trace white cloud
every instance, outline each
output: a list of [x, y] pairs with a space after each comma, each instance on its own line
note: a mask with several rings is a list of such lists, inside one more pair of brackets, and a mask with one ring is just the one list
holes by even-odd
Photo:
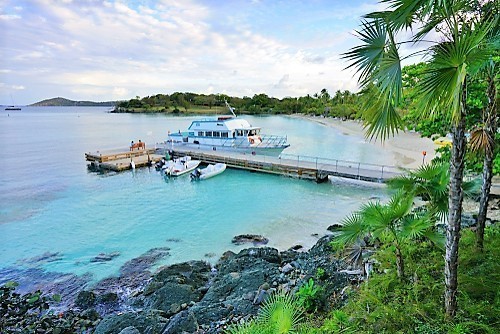
[[[11, 85], [30, 87], [24, 91], [33, 95], [26, 103], [42, 98], [62, 95], [67, 91], [83, 100], [91, 96], [99, 100], [184, 91], [213, 93], [226, 91], [230, 95], [249, 96], [261, 92], [278, 97], [311, 94], [325, 88], [332, 90], [351, 85], [351, 75], [342, 72], [344, 64], [339, 58], [339, 47], [355, 39], [348, 34], [352, 28], [337, 31], [333, 29], [310, 35], [304, 29], [305, 38], [283, 37], [275, 33], [265, 33], [248, 18], [244, 20], [201, 1], [179, 1], [175, 0], [143, 1], [136, 5], [135, 1], [69, 1], [33, 0], [28, 4], [19, 0], [16, 15], [22, 15], [23, 25], [4, 20], [0, 22], [0, 28], [5, 25], [7, 31], [5, 40], [0, 40], [0, 57], [6, 60], [1, 71], [3, 80]], [[254, 5], [246, 4], [250, 7], [259, 7], [261, 15], [270, 15], [264, 11], [269, 4], [256, 1]], [[353, 6], [336, 15], [353, 15]], [[0, 11], [0, 15], [11, 15], [14, 11]], [[330, 13], [324, 20], [330, 22]]]

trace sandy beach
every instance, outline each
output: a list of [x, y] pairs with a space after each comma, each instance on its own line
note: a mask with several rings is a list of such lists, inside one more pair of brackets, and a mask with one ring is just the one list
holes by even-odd
[[[393, 156], [397, 166], [411, 169], [415, 169], [421, 166], [423, 161], [423, 152], [426, 151], [425, 162], [429, 162], [436, 156], [435, 149], [439, 147], [430, 138], [423, 138], [416, 132], [405, 132], [401, 131], [384, 142], [372, 140], [371, 143], [382, 147]], [[336, 129], [347, 135], [365, 137], [365, 132], [361, 122], [349, 120], [345, 121], [338, 119], [330, 118], [326, 118], [319, 116], [308, 116], [296, 114], [291, 117], [302, 118], [322, 124]], [[479, 205], [479, 203], [465, 197], [464, 202], [464, 212], [477, 213]], [[493, 178], [493, 184], [491, 190], [491, 194], [500, 195], [500, 178], [497, 176]], [[500, 211], [496, 210], [488, 210], [488, 218], [495, 220], [500, 219]], [[495, 199], [490, 199], [490, 206], [494, 206]]]
[[[428, 162], [435, 157], [435, 150], [438, 146], [430, 138], [421, 138], [418, 132], [406, 132], [400, 131], [399, 133], [383, 142], [373, 139], [374, 140], [365, 139], [366, 141], [383, 148], [387, 152], [392, 155], [394, 164], [398, 167], [413, 169], [420, 167], [424, 161]], [[308, 116], [296, 114], [291, 117], [302, 118], [319, 123], [323, 125], [332, 127], [342, 132], [344, 134], [365, 138], [365, 132], [361, 122], [349, 120], [345, 121], [333, 118], [327, 118], [319, 116]], [[386, 163], [382, 161], [375, 163]], [[425, 158], [422, 152], [426, 153]]]

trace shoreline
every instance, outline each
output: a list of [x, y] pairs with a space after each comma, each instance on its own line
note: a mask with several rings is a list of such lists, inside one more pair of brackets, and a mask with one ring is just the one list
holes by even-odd
[[[288, 117], [298, 118], [318, 123], [325, 126], [330, 127], [339, 131], [344, 135], [356, 136], [362, 138], [368, 143], [378, 146], [388, 152], [392, 157], [397, 167], [412, 169], [416, 169], [422, 166], [422, 161], [429, 162], [436, 156], [435, 149], [439, 147], [429, 138], [423, 138], [416, 132], [400, 131], [394, 136], [387, 139], [383, 142], [374, 139], [372, 140], [366, 139], [362, 124], [358, 121], [348, 120], [344, 121], [340, 119], [318, 116], [309, 116], [301, 114], [293, 114]], [[423, 154], [424, 150], [426, 154], [424, 158]]]

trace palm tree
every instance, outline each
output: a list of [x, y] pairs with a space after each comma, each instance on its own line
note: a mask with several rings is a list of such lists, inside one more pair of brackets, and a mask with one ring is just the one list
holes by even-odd
[[439, 243], [440, 238], [433, 228], [434, 224], [427, 214], [417, 213], [412, 212], [414, 195], [406, 191], [401, 190], [391, 197], [387, 204], [382, 204], [379, 202], [369, 202], [361, 207], [359, 211], [354, 213], [343, 221], [342, 226], [338, 231], [340, 233], [333, 239], [333, 244], [339, 246], [352, 245], [361, 240], [368, 238], [372, 241], [379, 240], [384, 244], [394, 246], [395, 252], [395, 259], [398, 277], [403, 279], [405, 275], [404, 268], [404, 261], [402, 251], [404, 244], [412, 240], [420, 240], [423, 238]]
[[[416, 170], [407, 171], [404, 175], [395, 177], [388, 181], [388, 186], [394, 189], [412, 193], [416, 196], [420, 197], [426, 202], [427, 210], [435, 223], [446, 219], [449, 207], [448, 201], [449, 193], [449, 163], [442, 161], [433, 161], [429, 164], [423, 165]], [[472, 180], [463, 182], [462, 187], [465, 196], [472, 198], [477, 196], [478, 192], [478, 178]]]
[[492, 181], [493, 171], [493, 162], [495, 151], [495, 135], [497, 131], [498, 124], [497, 105], [497, 96], [495, 78], [498, 68], [492, 59], [487, 64], [484, 72], [486, 75], [486, 80], [488, 84], [487, 92], [488, 104], [484, 111], [483, 116], [484, 122], [483, 127], [477, 129], [471, 133], [470, 145], [474, 151], [484, 152], [483, 173], [483, 180], [477, 221], [476, 238], [476, 247], [479, 251], [483, 252], [484, 234], [488, 203]]
[[[368, 138], [379, 137], [383, 140], [398, 131], [402, 126], [402, 121], [396, 110], [402, 101], [402, 84], [401, 61], [416, 54], [400, 57], [399, 47], [404, 43], [417, 43], [422, 46], [429, 42], [422, 39], [426, 34], [436, 28], [441, 34], [441, 42], [431, 42], [431, 46], [424, 47], [423, 51], [429, 57], [428, 66], [423, 78], [417, 87], [418, 95], [422, 103], [418, 106], [424, 118], [445, 112], [452, 126], [453, 143], [450, 161], [449, 205], [446, 233], [445, 276], [445, 306], [447, 315], [454, 316], [457, 309], [457, 294], [458, 252], [463, 196], [462, 185], [466, 144], [465, 135], [465, 127], [467, 79], [477, 64], [483, 61], [491, 52], [486, 39], [488, 32], [496, 25], [497, 17], [481, 22], [473, 19], [465, 20], [464, 8], [469, 8], [471, 1], [463, 0], [443, 0], [439, 1], [417, 0], [412, 1], [400, 0], [384, 0], [390, 6], [388, 11], [368, 14], [358, 34], [364, 44], [353, 48], [343, 56], [353, 62], [349, 67], [355, 67], [360, 75], [360, 84], [364, 89], [373, 84], [371, 92], [376, 98], [365, 119]], [[405, 28], [415, 28], [416, 33], [410, 41], [396, 42], [396, 34]]]

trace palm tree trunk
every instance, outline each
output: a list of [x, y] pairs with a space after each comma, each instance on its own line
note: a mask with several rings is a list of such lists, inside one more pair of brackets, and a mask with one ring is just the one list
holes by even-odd
[[497, 129], [497, 121], [496, 88], [493, 76], [488, 76], [488, 88], [487, 92], [488, 98], [488, 104], [486, 114], [486, 122], [485, 127], [488, 134], [493, 140], [491, 150], [486, 150], [484, 159], [483, 170], [483, 180], [481, 192], [480, 203], [477, 221], [476, 238], [476, 248], [482, 252], [484, 247], [484, 232], [487, 213], [487, 209], [491, 186], [493, 173], [492, 173], [495, 150], [495, 136]]
[[463, 84], [462, 105], [460, 119], [454, 124], [452, 129], [453, 141], [451, 150], [450, 167], [449, 200], [449, 212], [446, 235], [445, 268], [444, 267], [445, 281], [445, 307], [447, 316], [452, 318], [456, 314], [457, 306], [458, 270], [458, 259], [462, 209], [463, 193], [462, 186], [464, 170], [464, 160], [466, 147], [465, 132], [465, 112], [464, 112], [466, 97], [466, 83]]
[[401, 251], [399, 247], [396, 247], [396, 260], [397, 270], [397, 274], [400, 279], [403, 279], [404, 277], [404, 264], [402, 255]]

